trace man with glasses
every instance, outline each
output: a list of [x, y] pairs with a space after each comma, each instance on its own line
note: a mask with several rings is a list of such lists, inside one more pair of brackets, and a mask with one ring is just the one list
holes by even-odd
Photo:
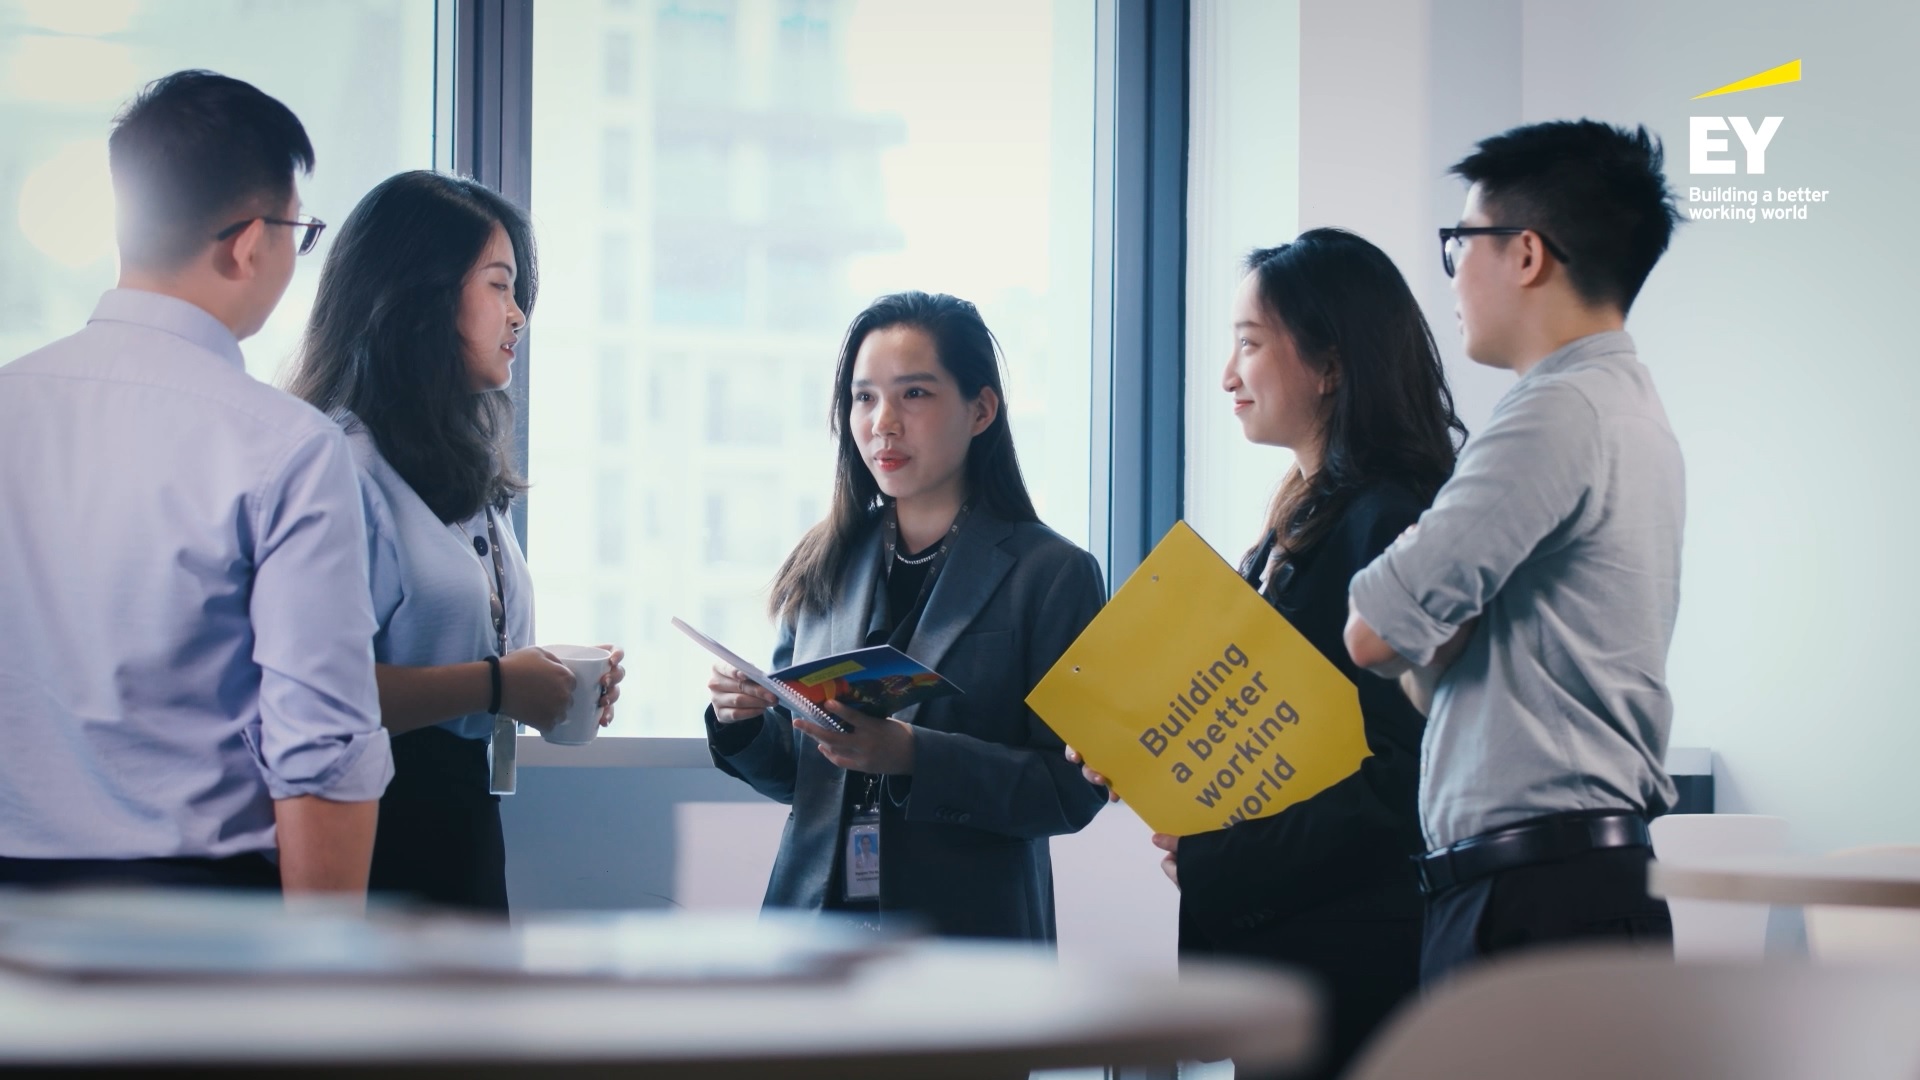
[[1401, 682], [1430, 717], [1423, 741], [1420, 811], [1429, 852], [1418, 860], [1427, 906], [1421, 977], [1429, 982], [1481, 956], [1593, 937], [1671, 943], [1667, 905], [1647, 895], [1648, 819], [1671, 808], [1676, 791], [1663, 766], [1672, 713], [1664, 667], [1677, 613], [1684, 500], [1682, 457], [1649, 375], [1624, 328], [1626, 313], [1669, 241], [1677, 216], [1663, 173], [1661, 144], [1646, 132], [1581, 121], [1528, 125], [1485, 140], [1451, 171], [1470, 184], [1460, 224], [1440, 230], [1443, 266], [1453, 281], [1466, 353], [1472, 360], [1519, 375], [1419, 524], [1353, 579], [1346, 640], [1356, 663]]
[[117, 119], [109, 140], [120, 258], [119, 286], [103, 295], [85, 329], [0, 368], [0, 799], [0, 885], [120, 882], [250, 887], [364, 895], [379, 798], [392, 771], [386, 736], [379, 723], [361, 497], [351, 454], [338, 426], [309, 406], [248, 376], [238, 342], [261, 329], [323, 225], [300, 215], [295, 170], [310, 171], [315, 155], [301, 123], [285, 106], [242, 81], [189, 70], [151, 83]]

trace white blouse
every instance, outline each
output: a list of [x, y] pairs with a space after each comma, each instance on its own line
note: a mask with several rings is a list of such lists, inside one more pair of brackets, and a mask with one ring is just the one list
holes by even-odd
[[[531, 578], [508, 513], [487, 509], [463, 522], [443, 523], [380, 453], [370, 433], [349, 413], [341, 418], [359, 470], [367, 505], [371, 591], [378, 630], [373, 643], [376, 662], [408, 666], [434, 666], [473, 662], [496, 653], [497, 638], [492, 619], [490, 583], [494, 578], [494, 559], [475, 544], [476, 537], [490, 545], [487, 517], [492, 514], [504, 551], [507, 652], [534, 643], [534, 610]], [[495, 727], [492, 716], [482, 711], [438, 725], [464, 738], [487, 740]]]

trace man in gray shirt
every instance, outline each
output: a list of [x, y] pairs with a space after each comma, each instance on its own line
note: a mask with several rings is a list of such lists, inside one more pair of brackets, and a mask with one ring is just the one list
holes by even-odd
[[1429, 852], [1419, 862], [1428, 900], [1422, 975], [1428, 982], [1478, 957], [1554, 942], [1605, 937], [1671, 942], [1667, 906], [1646, 892], [1647, 819], [1671, 808], [1676, 792], [1663, 766], [1672, 715], [1665, 666], [1678, 605], [1685, 481], [1680, 452], [1651, 380], [1624, 328], [1625, 313], [1667, 245], [1677, 216], [1662, 173], [1662, 147], [1650, 134], [1583, 121], [1528, 125], [1488, 139], [1451, 171], [1471, 184], [1460, 226], [1440, 230], [1445, 270], [1453, 279], [1467, 355], [1519, 375], [1420, 523], [1353, 579], [1346, 640], [1356, 664], [1401, 680], [1430, 716], [1423, 742], [1420, 809]]

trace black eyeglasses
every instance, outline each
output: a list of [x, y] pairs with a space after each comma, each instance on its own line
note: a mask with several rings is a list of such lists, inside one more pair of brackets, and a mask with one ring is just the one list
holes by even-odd
[[226, 240], [256, 221], [261, 221], [271, 225], [290, 226], [304, 230], [297, 236], [297, 255], [307, 255], [315, 246], [320, 235], [326, 226], [325, 222], [308, 215], [304, 215], [296, 221], [264, 216], [242, 220], [228, 226], [215, 235], [216, 240]]
[[1438, 232], [1442, 250], [1443, 267], [1449, 279], [1455, 276], [1455, 251], [1461, 238], [1477, 235], [1518, 235], [1530, 231], [1539, 237], [1547, 251], [1564, 265], [1572, 262], [1552, 240], [1536, 229], [1497, 226], [1471, 227], [1441, 227]]

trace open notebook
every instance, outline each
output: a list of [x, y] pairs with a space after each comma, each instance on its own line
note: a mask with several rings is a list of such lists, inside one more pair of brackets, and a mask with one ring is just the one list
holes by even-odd
[[830, 730], [846, 734], [852, 730], [848, 725], [803, 696], [785, 682], [774, 678], [716, 641], [676, 617], [671, 620], [673, 625], [713, 654], [728, 663], [775, 696], [793, 715], [804, 717]]
[[962, 693], [952, 682], [892, 646], [878, 645], [810, 660], [767, 674], [676, 617], [672, 624], [716, 656], [720, 657], [771, 693], [792, 712], [841, 733], [851, 729], [820, 707], [827, 701], [839, 701], [874, 716], [891, 716], [924, 701]]

